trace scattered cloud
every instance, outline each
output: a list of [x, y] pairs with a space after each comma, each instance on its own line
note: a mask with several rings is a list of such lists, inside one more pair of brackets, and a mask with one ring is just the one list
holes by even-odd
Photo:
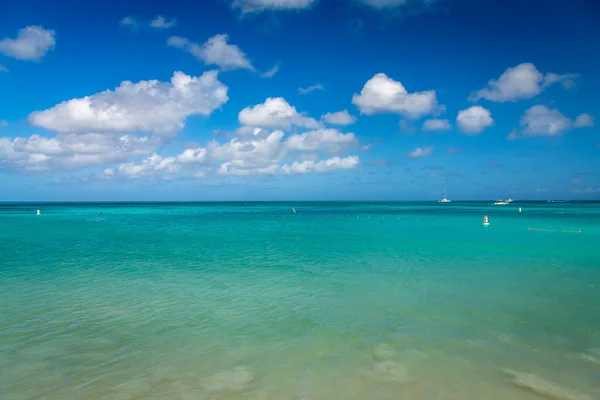
[[424, 148], [418, 147], [406, 155], [411, 158], [416, 158], [425, 157], [431, 155], [433, 151], [433, 147], [428, 147]]
[[47, 52], [55, 49], [56, 39], [55, 30], [47, 30], [40, 26], [27, 26], [18, 32], [17, 37], [13, 39], [7, 38], [0, 40], [0, 53], [20, 60], [33, 61], [40, 61]]
[[341, 111], [331, 113], [327, 113], [322, 116], [322, 119], [325, 123], [333, 125], [350, 125], [356, 122], [357, 118], [349, 113], [346, 109]]
[[354, 168], [359, 164], [359, 156], [350, 156], [343, 158], [337, 156], [326, 160], [316, 161], [297, 161], [289, 165], [284, 165], [280, 170], [285, 174], [304, 174], [312, 172], [332, 172], [336, 170]]
[[177, 19], [173, 18], [169, 20], [165, 18], [161, 15], [157, 15], [150, 23], [149, 26], [153, 28], [160, 29], [165, 29], [170, 28], [176, 25], [177, 23]]
[[576, 118], [574, 122], [574, 128], [593, 127], [594, 125], [594, 119], [591, 115], [586, 113], [583, 113], [576, 117]]
[[15, 138], [0, 138], [0, 165], [4, 164], [12, 167], [21, 172], [47, 172], [59, 169], [78, 169], [92, 166], [124, 161], [139, 155], [150, 154], [158, 143], [147, 137], [139, 137], [132, 135], [110, 135], [95, 133], [85, 134], [61, 134], [52, 138], [48, 138], [38, 135], [33, 135], [28, 138], [19, 137]]
[[200, 60], [206, 65], [216, 65], [224, 70], [247, 69], [254, 70], [254, 68], [244, 52], [240, 50], [238, 46], [227, 43], [229, 39], [228, 35], [224, 34], [218, 34], [208, 39], [204, 44], [200, 45], [190, 41], [186, 38], [177, 36], [173, 36], [166, 41], [169, 46], [185, 50]]
[[321, 123], [316, 120], [296, 111], [295, 107], [291, 106], [283, 97], [276, 98], [267, 98], [264, 103], [256, 105], [252, 107], [247, 107], [240, 111], [238, 118], [241, 124], [254, 127], [277, 129], [290, 129], [292, 125], [311, 129], [321, 127]]
[[317, 3], [317, 0], [233, 0], [231, 4], [232, 8], [237, 9], [243, 14], [247, 14], [258, 13], [268, 11], [284, 11], [310, 9], [313, 5]]
[[587, 187], [582, 189], [578, 188], [575, 188], [574, 191], [580, 193], [600, 193], [600, 187], [597, 188]]
[[301, 94], [307, 94], [309, 93], [317, 90], [322, 91], [324, 90], [324, 87], [320, 84], [314, 84], [316, 85], [311, 85], [307, 87], [303, 88], [298, 88], [298, 92]]
[[0, 72], [3, 72], [8, 73], [9, 71], [4, 65], [0, 64]]
[[546, 188], [538, 188], [534, 191], [544, 193], [550, 191]]
[[484, 129], [493, 125], [494, 121], [490, 111], [480, 106], [472, 106], [467, 109], [459, 111], [456, 121], [458, 126], [462, 132], [468, 135], [476, 135], [481, 133]]
[[332, 154], [338, 154], [351, 147], [358, 147], [359, 141], [353, 133], [342, 133], [334, 129], [319, 129], [315, 130], [293, 135], [286, 141], [286, 148], [290, 150], [313, 151], [323, 151]]
[[[526, 137], [539, 136], [561, 136], [571, 129], [593, 126], [593, 118], [588, 114], [580, 114], [574, 121], [564, 115], [557, 109], [551, 109], [543, 105], [535, 105], [526, 110], [520, 121], [521, 127], [521, 135]], [[515, 131], [515, 135], [509, 135], [511, 139], [521, 137]]]
[[131, 29], [132, 32], [137, 32], [137, 28], [138, 29], [140, 24], [139, 23], [135, 18], [128, 16], [127, 16], [120, 20], [119, 25], [123, 27], [127, 27]]
[[417, 119], [425, 115], [433, 114], [441, 109], [437, 102], [435, 90], [409, 93], [401, 83], [390, 78], [385, 73], [378, 73], [367, 81], [359, 94], [354, 94], [352, 98], [352, 103], [357, 106], [362, 114], [370, 115], [380, 113], [397, 113], [413, 119]]
[[270, 69], [264, 72], [259, 76], [262, 78], [271, 78], [279, 71], [279, 67], [277, 64]]
[[422, 126], [422, 130], [430, 132], [435, 131], [443, 131], [451, 129], [452, 127], [448, 120], [446, 119], [431, 119], [424, 121], [424, 122]]
[[104, 172], [105, 176], [109, 178], [119, 178], [136, 179], [144, 177], [150, 177], [156, 179], [173, 179], [173, 174], [179, 171], [180, 167], [176, 162], [176, 157], [162, 157], [155, 153], [139, 162], [136, 162], [120, 164], [116, 169], [110, 168], [105, 169]]
[[36, 126], [59, 132], [121, 132], [134, 131], [151, 132], [157, 135], [169, 136], [183, 127], [186, 118], [193, 115], [208, 116], [228, 101], [227, 86], [218, 81], [218, 71], [208, 71], [197, 77], [190, 76], [178, 71], [173, 74], [169, 83], [155, 80], [134, 82], [124, 81], [115, 90], [108, 90], [88, 96], [63, 102], [47, 110], [34, 112], [29, 115], [29, 121]]
[[546, 88], [555, 84], [560, 84], [565, 88], [571, 88], [575, 86], [574, 80], [579, 76], [576, 74], [564, 74], [560, 75], [555, 73], [542, 74], [532, 63], [523, 63], [515, 67], [509, 68], [496, 80], [493, 79], [489, 81], [487, 87], [472, 93], [468, 99], [475, 102], [484, 99], [495, 102], [515, 102], [520, 100], [532, 98], [538, 95]]

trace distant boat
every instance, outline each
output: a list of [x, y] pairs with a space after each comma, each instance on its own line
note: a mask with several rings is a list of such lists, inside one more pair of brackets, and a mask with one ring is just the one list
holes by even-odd
[[495, 200], [497, 201], [493, 204], [496, 205], [508, 205], [509, 203], [508, 201], [500, 200]]
[[510, 198], [505, 201], [508, 203], [510, 203], [514, 201]]
[[439, 199], [439, 203], [449, 203], [452, 201], [448, 199], [447, 198], [446, 189], [445, 187], [444, 194], [444, 199], [443, 197], [440, 201]]

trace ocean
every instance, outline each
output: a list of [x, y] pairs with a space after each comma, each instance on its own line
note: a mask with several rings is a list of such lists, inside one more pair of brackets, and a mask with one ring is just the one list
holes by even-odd
[[[38, 399], [344, 399], [477, 400], [538, 399], [581, 400], [600, 399], [600, 202], [514, 202], [505, 206], [493, 206], [491, 202], [456, 202], [444, 204], [430, 202], [142, 203], [1, 203], [0, 210], [0, 395], [3, 400]], [[488, 215], [490, 226], [483, 226], [483, 216]]]

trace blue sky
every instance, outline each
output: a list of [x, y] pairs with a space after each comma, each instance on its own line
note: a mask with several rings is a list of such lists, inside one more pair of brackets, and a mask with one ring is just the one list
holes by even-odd
[[0, 28], [0, 200], [146, 200], [439, 199], [446, 185], [451, 199], [493, 199], [600, 198], [599, 75], [600, 5], [593, 1], [538, 1], [494, 0], [228, 0], [149, 2], [10, 1], [3, 2]]

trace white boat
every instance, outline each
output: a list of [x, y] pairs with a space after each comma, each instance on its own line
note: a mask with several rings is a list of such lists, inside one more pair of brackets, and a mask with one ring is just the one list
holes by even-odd
[[502, 200], [495, 200], [497, 201], [493, 204], [496, 205], [508, 205], [509, 203], [509, 202]]
[[449, 203], [452, 201], [448, 199], [447, 200], [446, 189], [445, 187], [444, 194], [444, 198], [438, 201], [441, 203]]
[[508, 203], [510, 203], [514, 201], [510, 198], [505, 201]]

